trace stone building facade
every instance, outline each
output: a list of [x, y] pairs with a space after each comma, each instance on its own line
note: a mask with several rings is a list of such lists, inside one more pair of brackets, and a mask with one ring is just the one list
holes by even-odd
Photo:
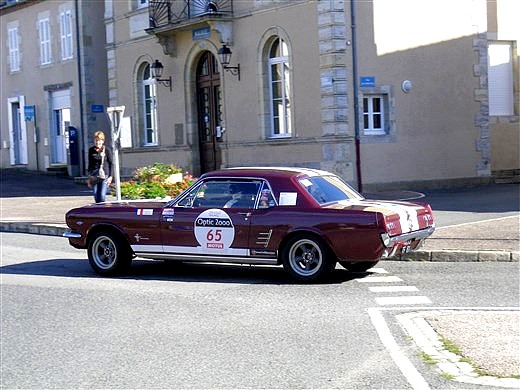
[[[516, 171], [520, 169], [518, 36], [514, 15], [519, 13], [515, 0], [438, 2], [409, 0], [392, 1], [292, 0], [105, 0], [103, 17], [106, 39], [102, 47], [106, 50], [107, 106], [125, 106], [120, 153], [122, 174], [129, 175], [135, 168], [156, 162], [173, 163], [195, 174], [222, 167], [257, 165], [283, 165], [311, 167], [334, 171], [362, 189], [435, 187], [489, 181], [496, 171]], [[230, 63], [224, 64], [221, 55], [230, 52]], [[2, 151], [2, 164], [7, 164], [6, 146]], [[160, 63], [163, 75], [153, 75]]]

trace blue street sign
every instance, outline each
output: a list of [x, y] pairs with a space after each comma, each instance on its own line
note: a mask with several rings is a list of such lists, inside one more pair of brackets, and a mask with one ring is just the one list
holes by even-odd
[[91, 107], [91, 112], [94, 113], [103, 113], [104, 111], [104, 106], [99, 104], [92, 104]]
[[24, 111], [25, 121], [34, 121], [35, 117], [35, 106], [33, 105], [27, 105], [29, 106], [24, 106]]
[[376, 85], [376, 80], [374, 76], [361, 76], [360, 79], [360, 86], [363, 87], [375, 87]]
[[195, 40], [200, 40], [205, 39], [210, 37], [211, 33], [210, 28], [208, 27], [201, 27], [203, 28], [193, 29], [192, 32], [192, 38], [195, 42]]

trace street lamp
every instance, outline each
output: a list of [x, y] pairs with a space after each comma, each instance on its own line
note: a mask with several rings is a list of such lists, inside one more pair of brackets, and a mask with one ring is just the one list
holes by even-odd
[[164, 67], [160, 61], [156, 59], [151, 66], [151, 73], [153, 78], [158, 82], [165, 86], [170, 88], [170, 93], [172, 90], [172, 77], [170, 76], [167, 78], [161, 79]]
[[233, 75], [238, 76], [238, 80], [240, 81], [240, 64], [237, 64], [237, 66], [228, 66], [230, 62], [230, 60], [232, 53], [229, 47], [228, 48], [225, 44], [218, 50], [218, 54], [220, 57], [221, 63], [223, 67], [226, 71], [228, 71]]

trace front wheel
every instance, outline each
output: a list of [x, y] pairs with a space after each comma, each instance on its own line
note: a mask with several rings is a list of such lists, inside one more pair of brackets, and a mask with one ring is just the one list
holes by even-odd
[[127, 243], [124, 242], [122, 238], [113, 233], [107, 232], [99, 232], [89, 241], [88, 254], [89, 262], [95, 272], [101, 275], [116, 275], [128, 269], [131, 263], [132, 256]]
[[285, 245], [282, 252], [282, 261], [284, 269], [295, 279], [304, 282], [314, 281], [319, 279], [333, 270], [336, 263], [330, 250], [322, 241], [315, 237], [299, 235], [292, 238]]
[[354, 272], [364, 272], [376, 265], [378, 261], [373, 262], [375, 261], [369, 262], [371, 261], [361, 262], [360, 262], [339, 261], [340, 265], [349, 271]]

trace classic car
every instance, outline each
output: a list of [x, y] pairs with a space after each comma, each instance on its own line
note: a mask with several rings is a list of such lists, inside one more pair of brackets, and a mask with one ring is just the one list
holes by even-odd
[[297, 281], [315, 281], [330, 273], [338, 263], [349, 271], [362, 272], [374, 266], [379, 260], [417, 249], [435, 228], [431, 206], [407, 202], [370, 200], [365, 199], [342, 179], [331, 173], [314, 169], [298, 168], [258, 167], [254, 168], [230, 168], [204, 174], [189, 188], [176, 198], [167, 202], [142, 200], [99, 203], [73, 209], [66, 214], [66, 222], [70, 230], [63, 234], [74, 248], [87, 249], [90, 265], [100, 275], [113, 275], [126, 271], [135, 257], [178, 261], [270, 265], [281, 265]]

